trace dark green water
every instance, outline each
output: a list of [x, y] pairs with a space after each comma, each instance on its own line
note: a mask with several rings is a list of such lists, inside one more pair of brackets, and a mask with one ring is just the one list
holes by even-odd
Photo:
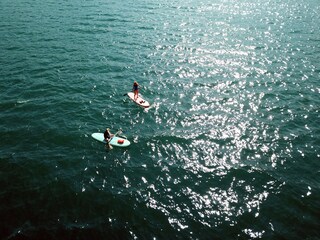
[[[0, 239], [265, 239], [320, 239], [320, 216], [320, 114], [320, 2], [316, 0], [287, 0], [279, 1], [245, 0], [129, 1], [78, 0], [62, 1], [0, 0], [0, 143]], [[132, 144], [126, 149], [116, 148], [108, 152], [102, 144], [91, 138], [92, 132], [103, 132], [107, 126], [114, 131], [121, 127]], [[148, 111], [139, 108], [122, 95], [131, 90], [134, 79], [140, 83], [142, 95], [153, 104]]]

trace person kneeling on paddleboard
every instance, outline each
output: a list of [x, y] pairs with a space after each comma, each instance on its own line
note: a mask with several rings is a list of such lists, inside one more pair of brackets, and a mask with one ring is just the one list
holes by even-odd
[[139, 84], [135, 81], [134, 80], [133, 89], [134, 95], [134, 99], [135, 101], [138, 97], [139, 91]]
[[109, 143], [111, 139], [111, 138], [115, 135], [110, 133], [110, 129], [108, 127], [104, 133], [104, 137], [107, 144], [110, 149], [112, 149], [112, 147]]

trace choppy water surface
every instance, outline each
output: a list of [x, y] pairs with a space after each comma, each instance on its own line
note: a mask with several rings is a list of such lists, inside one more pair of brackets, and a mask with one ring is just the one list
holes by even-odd
[[[299, 1], [193, 1], [85, 1], [5, 1], [0, 2], [0, 88], [1, 143], [0, 154], [0, 194], [1, 238], [12, 239], [18, 237], [56, 239], [68, 238], [73, 239], [171, 239], [175, 238], [194, 239], [311, 239], [319, 237], [319, 217], [320, 99], [320, 6], [317, 0]], [[103, 145], [90, 138], [92, 132], [103, 132], [106, 127], [116, 130], [122, 128], [132, 144], [129, 148], [106, 151]], [[153, 104], [149, 110], [140, 109], [122, 95], [131, 90], [134, 79], [140, 83], [143, 96]]]

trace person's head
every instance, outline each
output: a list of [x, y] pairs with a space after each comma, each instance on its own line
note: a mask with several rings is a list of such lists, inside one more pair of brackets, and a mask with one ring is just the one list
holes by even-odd
[[134, 81], [134, 85], [138, 85], [137, 81]]
[[109, 128], [106, 129], [109, 133], [110, 129]]

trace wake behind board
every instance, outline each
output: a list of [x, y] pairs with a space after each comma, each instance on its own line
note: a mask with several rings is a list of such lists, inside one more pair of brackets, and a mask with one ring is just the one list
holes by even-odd
[[149, 102], [142, 98], [140, 94], [139, 94], [137, 99], [134, 99], [134, 94], [133, 92], [129, 92], [128, 94], [127, 92], [128, 97], [134, 102], [140, 106], [144, 108], [146, 108], [150, 107], [150, 106]]
[[[114, 136], [109, 142], [110, 145], [120, 147], [126, 147], [130, 145], [130, 141], [124, 138], [116, 136]], [[103, 143], [107, 143], [106, 142], [104, 138], [104, 134], [102, 133], [93, 133], [91, 136], [96, 140]]]

